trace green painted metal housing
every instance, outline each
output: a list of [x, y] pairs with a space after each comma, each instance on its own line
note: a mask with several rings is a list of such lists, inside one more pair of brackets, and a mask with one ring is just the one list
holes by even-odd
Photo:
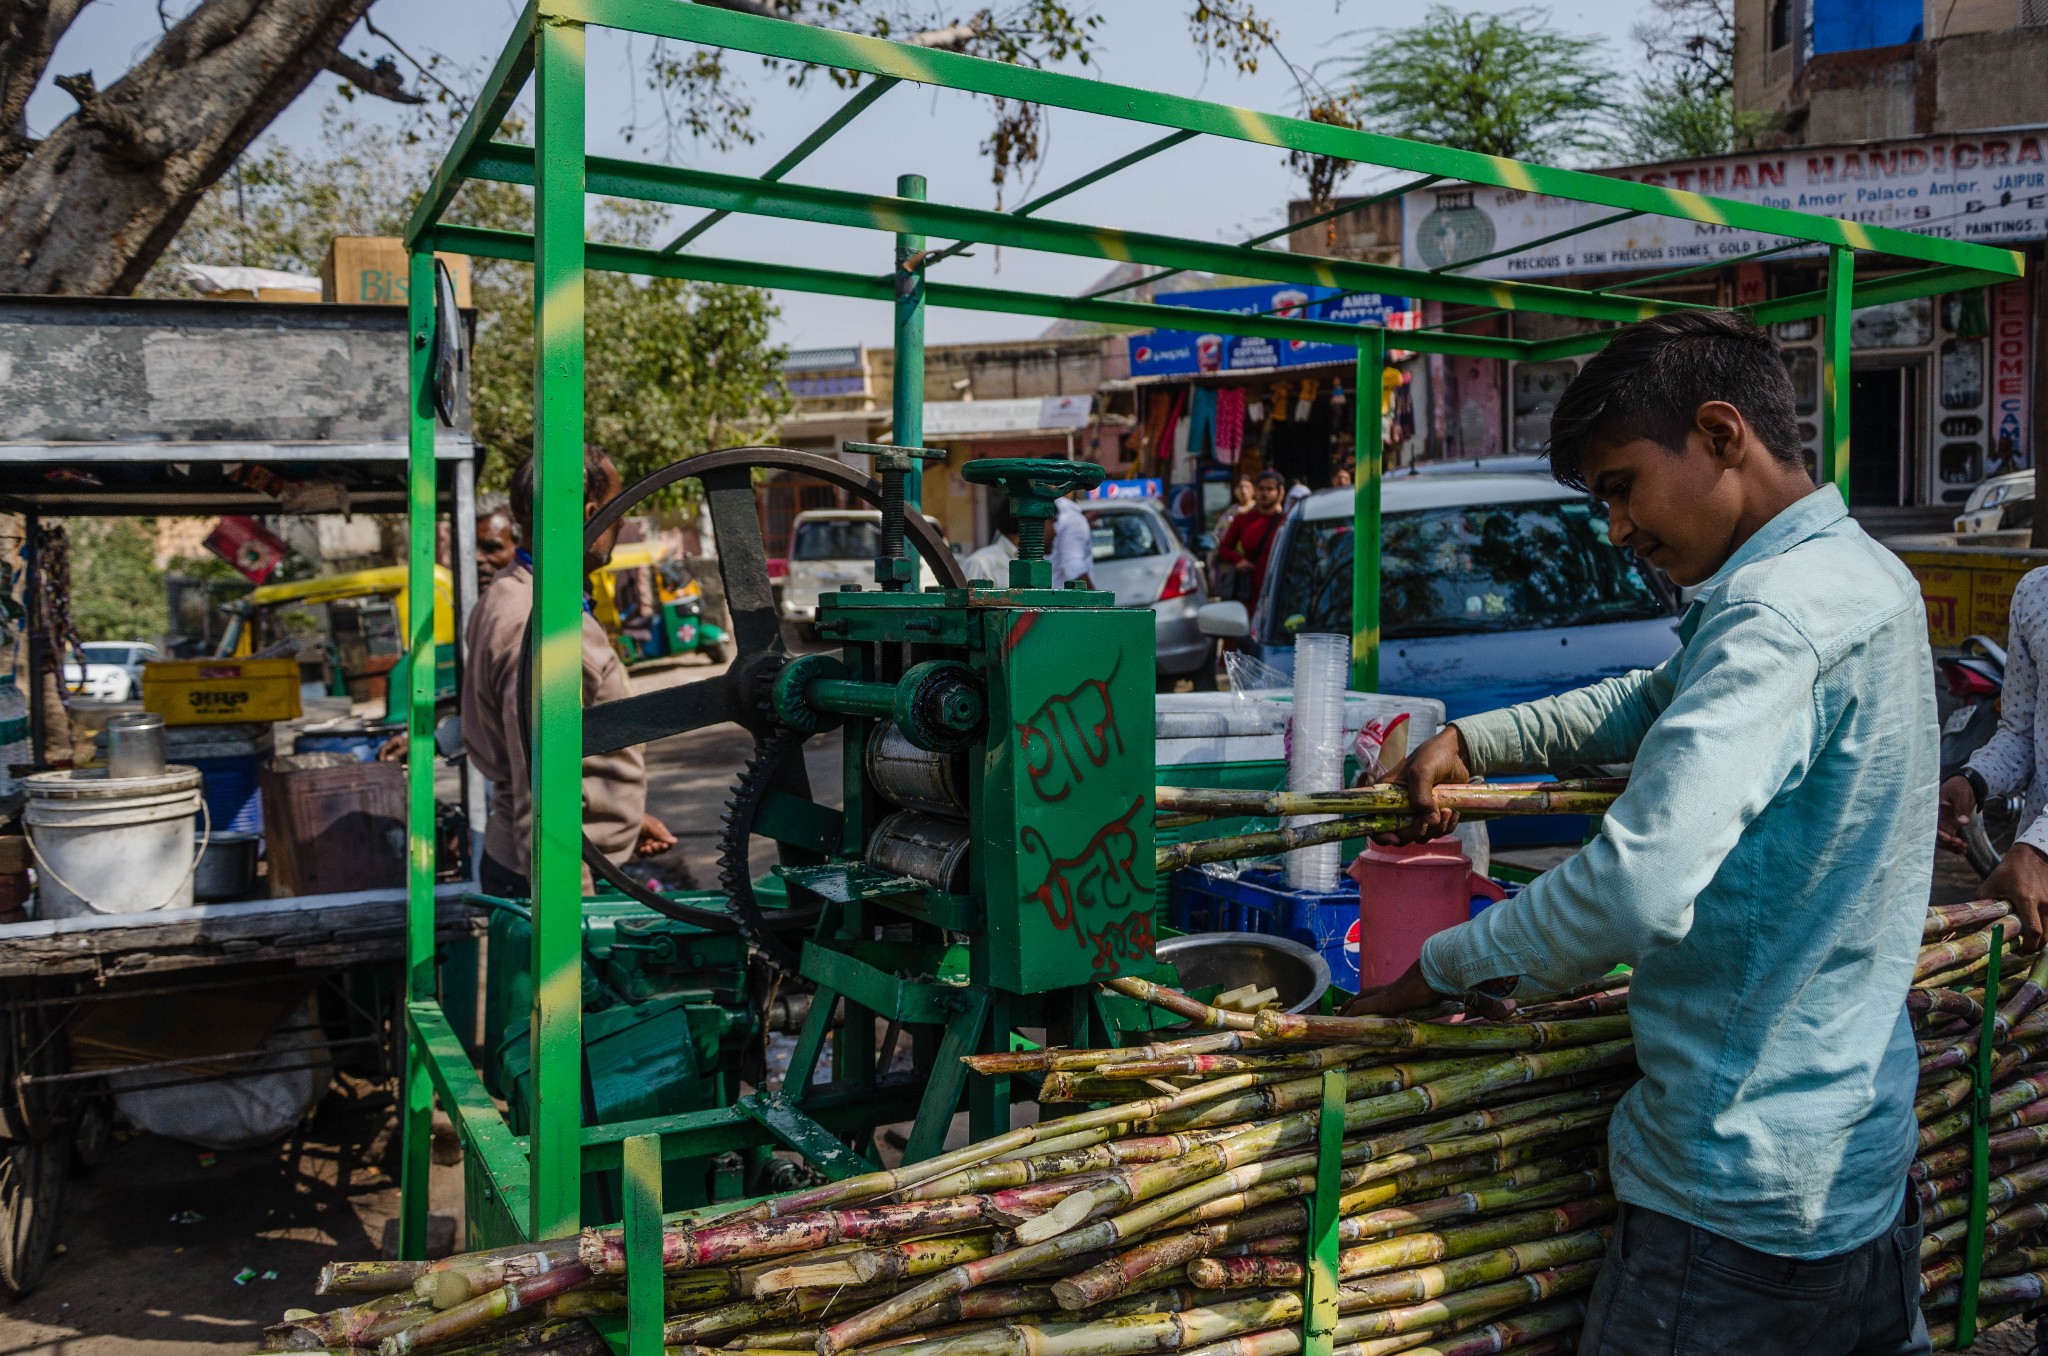
[[[1603, 207], [1587, 228], [1637, 213], [1693, 221], [1712, 233], [1753, 232], [1772, 239], [1764, 252], [1820, 246], [1831, 260], [1825, 289], [1748, 307], [1761, 323], [1818, 316], [1826, 329], [1825, 477], [1848, 485], [1848, 317], [1855, 307], [2007, 280], [2022, 272], [2017, 252], [1531, 164], [672, 0], [532, 0], [410, 221], [413, 358], [411, 545], [413, 654], [432, 644], [433, 412], [427, 389], [434, 249], [534, 264], [536, 517], [532, 882], [538, 903], [531, 931], [530, 1090], [514, 1133], [464, 1054], [434, 992], [431, 759], [412, 758], [408, 1026], [402, 1255], [419, 1257], [424, 1238], [429, 1112], [436, 1095], [462, 1126], [473, 1184], [510, 1228], [540, 1238], [577, 1227], [584, 1172], [625, 1170], [630, 1237], [646, 1247], [662, 1164], [908, 1116], [910, 1108], [858, 1092], [807, 1096], [798, 1122], [774, 1099], [602, 1126], [585, 1126], [579, 849], [583, 290], [586, 268], [869, 299], [890, 306], [898, 345], [896, 442], [916, 443], [922, 351], [923, 307], [936, 306], [1144, 328], [1184, 325], [1186, 311], [1099, 295], [1067, 296], [944, 282], [942, 261], [973, 244], [1435, 300], [1490, 316], [1531, 310], [1611, 327], [1687, 304], [1627, 294], [1646, 280], [1597, 289], [1465, 278], [1453, 268], [1419, 271], [1265, 248], [1280, 232], [1235, 245], [1136, 231], [1048, 214], [1045, 209], [1135, 163], [1212, 138], [1420, 175], [1381, 196], [1448, 179], [1497, 186]], [[590, 156], [585, 145], [585, 35], [590, 25], [838, 70], [862, 82], [850, 102], [765, 173], [751, 176]], [[900, 83], [1015, 100], [1146, 129], [1141, 147], [1008, 213], [929, 200], [916, 175], [865, 194], [805, 184], [791, 177], [809, 156]], [[1377, 672], [1379, 469], [1376, 392], [1386, 340], [1383, 331], [1305, 319], [1204, 313], [1204, 325], [1221, 333], [1341, 344], [1359, 351], [1354, 682], [1372, 688]], [[836, 270], [696, 252], [697, 241], [726, 215], [771, 216], [869, 235], [835, 257], [872, 257], [873, 271]], [[662, 250], [591, 243], [584, 236], [587, 194], [620, 195], [704, 212]], [[1605, 329], [1540, 342], [1458, 332], [1471, 316], [1397, 337], [1404, 350], [1537, 361], [1598, 349]], [[450, 212], [462, 184], [480, 179], [532, 187], [536, 228], [530, 235], [465, 226]], [[415, 749], [431, 747], [432, 664], [413, 672], [410, 733]], [[497, 140], [512, 103], [531, 85], [535, 95], [532, 146]], [[636, 1351], [659, 1326], [637, 1290], [632, 1304]], [[1007, 1030], [1010, 1009], [994, 999], [987, 1021]]]

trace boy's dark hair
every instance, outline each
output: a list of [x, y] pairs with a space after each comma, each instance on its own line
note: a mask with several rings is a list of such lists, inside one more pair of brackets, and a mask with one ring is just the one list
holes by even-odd
[[1285, 477], [1275, 469], [1266, 468], [1261, 470], [1252, 478], [1255, 485], [1262, 482], [1271, 481], [1285, 487], [1286, 483]]
[[1676, 453], [1683, 450], [1701, 404], [1721, 400], [1737, 408], [1773, 457], [1789, 464], [1805, 464], [1797, 429], [1793, 390], [1780, 350], [1765, 331], [1737, 312], [1693, 309], [1654, 317], [1626, 326], [1581, 368], [1553, 410], [1548, 452], [1552, 474], [1561, 483], [1583, 491], [1588, 488], [1580, 469], [1583, 453], [1593, 443], [1619, 445], [1646, 438]]
[[[534, 518], [535, 461], [530, 455], [514, 470], [509, 495], [510, 509], [516, 524], [529, 535]], [[606, 452], [595, 445], [586, 445], [584, 465], [584, 502], [596, 502], [600, 500], [610, 477], [616, 473]]]

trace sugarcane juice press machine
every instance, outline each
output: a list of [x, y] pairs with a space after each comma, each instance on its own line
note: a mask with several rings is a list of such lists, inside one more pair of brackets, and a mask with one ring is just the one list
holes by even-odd
[[[782, 449], [739, 449], [688, 459], [625, 489], [588, 524], [592, 535], [680, 477], [701, 479], [721, 541], [721, 562], [741, 653], [726, 675], [586, 709], [586, 754], [728, 719], [752, 731], [755, 749], [728, 793], [719, 892], [652, 893], [585, 844], [584, 860], [617, 894], [585, 901], [585, 992], [598, 989], [592, 970], [659, 997], [665, 972], [695, 1021], [706, 1092], [679, 1106], [627, 1108], [641, 1119], [662, 1110], [667, 1207], [790, 1186], [793, 1160], [770, 1157], [781, 1146], [834, 1178], [871, 1168], [876, 1127], [910, 1122], [903, 1161], [936, 1155], [964, 1101], [974, 1138], [1001, 1132], [1036, 1087], [1019, 1078], [970, 1076], [960, 1056], [1011, 1049], [1023, 1030], [1060, 1044], [1106, 1044], [1173, 1019], [1096, 986], [1120, 974], [1172, 981], [1154, 955], [1154, 617], [1082, 584], [1053, 589], [1046, 553], [1059, 496], [1102, 480], [1100, 465], [1056, 460], [984, 459], [966, 466], [967, 480], [1006, 491], [1023, 529], [1007, 585], [964, 581], [946, 546], [906, 502], [906, 478], [930, 450], [855, 444], [846, 450], [874, 457], [875, 481], [836, 458]], [[839, 651], [788, 655], [743, 540], [755, 517], [752, 477], [765, 468], [829, 480], [881, 509], [875, 588], [850, 585], [819, 600], [817, 631]], [[585, 1014], [586, 1089], [603, 1076], [603, 1038], [625, 1042], [611, 1081], [626, 1084], [650, 1066], [652, 1029], [631, 1031], [632, 1014], [617, 1007]], [[841, 809], [813, 798], [802, 752], [805, 739], [841, 731]], [[797, 1035], [780, 1091], [765, 1091], [762, 1032], [779, 1028]], [[585, 1175], [585, 1218], [617, 1218], [617, 1196]], [[500, 1003], [509, 1044], [523, 1051], [524, 989]], [[496, 955], [521, 956], [527, 934], [514, 913]], [[499, 1233], [471, 1201], [472, 1247]], [[779, 857], [762, 871], [749, 847], [764, 838]], [[752, 1150], [754, 1169], [733, 1169], [734, 1147]], [[586, 1115], [610, 1121], [602, 1096]], [[500, 1063], [500, 1084], [522, 1076]]]

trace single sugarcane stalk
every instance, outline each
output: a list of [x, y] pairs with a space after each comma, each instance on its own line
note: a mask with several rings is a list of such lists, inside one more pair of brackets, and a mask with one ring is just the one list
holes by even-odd
[[1572, 1200], [1549, 1209], [1524, 1212], [1431, 1232], [1410, 1233], [1368, 1242], [1340, 1252], [1339, 1275], [1346, 1280], [1403, 1270], [1563, 1234], [1579, 1233], [1612, 1217], [1616, 1206], [1613, 1197], [1603, 1195]]
[[1195, 840], [1155, 848], [1155, 873], [1164, 873], [1206, 863], [1274, 855], [1313, 846], [1397, 830], [1406, 822], [1405, 816], [1381, 815], [1361, 818], [1347, 818]]
[[[1054, 1208], [1017, 1226], [1018, 1241], [1032, 1244], [1116, 1209], [1178, 1192], [1237, 1165], [1297, 1147], [1315, 1135], [1320, 1109], [1300, 1111], [1246, 1131], [1171, 1163], [1134, 1165], [1114, 1170], [1104, 1182], [1069, 1195]], [[1601, 1066], [1629, 1055], [1628, 1041], [1514, 1056], [1415, 1084], [1401, 1090], [1346, 1102], [1344, 1129], [1349, 1135], [1381, 1120], [1450, 1109], [1520, 1083], [1562, 1072]]]
[[1631, 1032], [1627, 1015], [1616, 1015], [1561, 1022], [1539, 1022], [1450, 1026], [1379, 1017], [1349, 1017], [1263, 1012], [1257, 1018], [1259, 1035], [1277, 1042], [1314, 1042], [1345, 1041], [1409, 1050], [1452, 1050], [1477, 1051], [1534, 1050], [1600, 1042], [1626, 1037]]
[[[2033, 1307], [2048, 1298], [2048, 1272], [2034, 1271], [2015, 1275], [1982, 1277], [1978, 1286], [1978, 1301], [1980, 1305], [2020, 1304]], [[1926, 1296], [1922, 1302], [1923, 1309], [1941, 1309], [1959, 1304], [1960, 1284], [1951, 1284]]]
[[1157, 1042], [1142, 1046], [1094, 1049], [1054, 1048], [963, 1056], [960, 1061], [975, 1072], [989, 1075], [1045, 1072], [1067, 1069], [1092, 1069], [1121, 1062], [1172, 1057], [1182, 1054], [1232, 1053], [1260, 1049], [1256, 1040], [1245, 1033], [1218, 1031], [1172, 1041]]
[[580, 1321], [535, 1323], [483, 1342], [448, 1349], [444, 1356], [609, 1356], [609, 1349], [602, 1335], [589, 1323]]
[[[1948, 1319], [1928, 1325], [1930, 1350], [1938, 1351], [1955, 1349], [1958, 1339], [1957, 1320]], [[1981, 1333], [1996, 1325], [2026, 1312], [2027, 1305], [1995, 1306], [1980, 1310], [1977, 1317], [1977, 1331]]]
[[2048, 1269], [2048, 1247], [2040, 1246], [2014, 1248], [1985, 1259], [1983, 1275], [2004, 1275]]
[[785, 1288], [823, 1287], [890, 1282], [923, 1275], [993, 1253], [993, 1233], [977, 1233], [936, 1239], [912, 1240], [891, 1245], [858, 1249], [841, 1258], [780, 1268], [776, 1274]]
[[428, 1268], [414, 1283], [415, 1292], [430, 1300], [436, 1309], [448, 1309], [515, 1280], [539, 1275], [579, 1262], [574, 1240], [563, 1239], [516, 1247], [505, 1247], [441, 1260]]
[[792, 1315], [796, 1310], [796, 1296], [793, 1291], [784, 1294], [736, 1301], [688, 1315], [667, 1320], [664, 1326], [664, 1344], [669, 1345], [702, 1342]]
[[1621, 987], [1571, 999], [1550, 1001], [1518, 1009], [1514, 1014], [1515, 1021], [1557, 1021], [1609, 1015], [1628, 1011], [1629, 988]]
[[[1121, 1322], [1081, 1322], [1029, 1325], [1012, 1322], [975, 1332], [907, 1344], [892, 1349], [902, 1356], [1138, 1356], [1142, 1353], [1215, 1341], [1242, 1332], [1296, 1321], [1300, 1315], [1300, 1296], [1276, 1295], [1222, 1303], [1175, 1313], [1137, 1315]], [[834, 1328], [820, 1339], [821, 1352], [833, 1339]]]
[[[1442, 1263], [1372, 1277], [1365, 1282], [1346, 1287], [1346, 1292], [1368, 1306], [1415, 1303], [1528, 1272], [1602, 1257], [1612, 1229], [1591, 1228], [1526, 1240], [1449, 1259]], [[1190, 1276], [1198, 1283], [1218, 1289], [1246, 1288], [1247, 1283], [1263, 1286], [1298, 1287], [1306, 1282], [1306, 1265], [1295, 1259], [1245, 1257], [1241, 1258], [1202, 1258], [1190, 1266]]]
[[1135, 977], [1125, 976], [1107, 981], [1106, 987], [1125, 996], [1145, 1002], [1187, 1019], [1205, 1028], [1251, 1032], [1256, 1028], [1257, 1018], [1251, 1014], [1234, 1013], [1198, 1001], [1179, 991]]
[[329, 1348], [357, 1346], [378, 1322], [394, 1321], [398, 1324], [414, 1321], [433, 1310], [429, 1300], [408, 1291], [384, 1294], [359, 1304], [288, 1320], [264, 1329], [264, 1351], [306, 1351]]
[[[1463, 1068], [1476, 1067], [1485, 1062], [1485, 1056], [1455, 1056], [1413, 1063], [1382, 1063], [1346, 1072], [1347, 1099], [1401, 1089], [1419, 1078], [1439, 1077]], [[1080, 1072], [1055, 1072], [1046, 1074], [1037, 1099], [1043, 1103], [1129, 1096], [1130, 1088], [1118, 1080], [1104, 1079], [1095, 1074]], [[1321, 1079], [1304, 1077], [1292, 1070], [1281, 1071], [1288, 1075], [1283, 1085], [1297, 1091], [1274, 1094], [1281, 1100], [1314, 1083], [1319, 1104]], [[1320, 1067], [1340, 1067], [1347, 1061], [1339, 1057]], [[1378, 1057], [1384, 1059], [1388, 1052], [1381, 1050]]]
[[1577, 1347], [1577, 1330], [1584, 1321], [1585, 1303], [1572, 1299], [1497, 1320], [1423, 1345], [1404, 1348], [1380, 1348], [1374, 1351], [1340, 1345], [1333, 1350], [1332, 1356], [1378, 1356], [1398, 1349], [1416, 1356], [1488, 1356], [1512, 1350], [1519, 1356], [1569, 1356]]
[[1124, 1164], [1177, 1158], [1235, 1132], [1235, 1128], [1136, 1137], [1083, 1147], [981, 1165], [926, 1182], [903, 1194], [906, 1201], [928, 1200], [963, 1194], [1007, 1189], [1035, 1182], [1069, 1178], [1084, 1172], [1104, 1171]]
[[1277, 1079], [1274, 1074], [1253, 1073], [1217, 1080], [1173, 1094], [1092, 1110], [1016, 1128], [1008, 1132], [913, 1164], [853, 1177], [777, 1197], [720, 1215], [711, 1226], [681, 1226], [701, 1228], [767, 1221], [863, 1201], [898, 1192], [955, 1171], [1075, 1134], [1142, 1122], [1170, 1112], [1217, 1101]]
[[[821, 1211], [765, 1221], [664, 1230], [662, 1260], [666, 1270], [785, 1256], [836, 1244], [893, 1242], [984, 1225], [1014, 1226], [1059, 1203], [1075, 1187], [1076, 1178], [984, 1194], [835, 1211]], [[626, 1264], [622, 1231], [617, 1229], [585, 1230], [582, 1239], [584, 1263], [596, 1274], [623, 1274]]]
[[1946, 940], [1923, 946], [1918, 954], [1914, 977], [1916, 983], [1929, 975], [1950, 970], [1988, 955], [1992, 935], [1989, 928]]
[[[1406, 788], [1395, 784], [1379, 784], [1324, 792], [1265, 792], [1254, 790], [1160, 786], [1155, 791], [1159, 811], [1214, 817], [1333, 815], [1343, 817], [1391, 814], [1413, 817], [1418, 812]], [[1593, 783], [1551, 783], [1510, 786], [1490, 784], [1444, 785], [1434, 788], [1437, 806], [1462, 812], [1488, 812], [1501, 815], [1570, 813], [1599, 814], [1607, 810], [1626, 783], [1617, 779]]]
[[1983, 1014], [1980, 1002], [1969, 994], [1959, 990], [1914, 988], [1909, 990], [1906, 1007], [1910, 1013], [1947, 1016], [1969, 1023], [1981, 1024]]
[[1981, 927], [2012, 915], [2010, 906], [2006, 901], [1989, 899], [1930, 907], [1923, 925], [1923, 940], [1934, 940], [1943, 934]]
[[1185, 1076], [1201, 1077], [1270, 1070], [1304, 1071], [1337, 1067], [1353, 1061], [1384, 1056], [1384, 1047], [1361, 1045], [1336, 1045], [1313, 1049], [1242, 1055], [1183, 1054], [1103, 1065], [1087, 1073], [1106, 1082], [1154, 1077]]
[[357, 1294], [362, 1295], [385, 1294], [409, 1289], [431, 1264], [419, 1261], [365, 1260], [330, 1262], [323, 1265], [317, 1279], [315, 1293], [319, 1295]]
[[1608, 1176], [1604, 1169], [1593, 1168], [1558, 1179], [1525, 1185], [1470, 1190], [1426, 1201], [1380, 1208], [1339, 1220], [1340, 1243], [1361, 1242], [1421, 1230], [1459, 1220], [1516, 1209], [1591, 1199], [1609, 1189]]
[[1913, 981], [1916, 986], [1934, 988], [1958, 988], [1971, 987], [1971, 981], [1977, 981], [1977, 987], [1981, 987], [1981, 978], [1988, 968], [1988, 953], [1953, 969], [1944, 970]]
[[[1968, 1190], [1974, 1174], [1967, 1170], [1933, 1178], [1924, 1179], [1911, 1183], [1924, 1207], [1931, 1207], [1935, 1202], [1954, 1197], [1961, 1192], [1966, 1206]], [[1993, 1156], [1987, 1163], [1987, 1172], [1992, 1175], [2001, 1175], [2023, 1167], [2030, 1160], [2020, 1156]]]
[[1999, 1004], [1999, 1020], [2009, 1028], [2013, 1027], [2040, 1007], [2044, 997], [2048, 995], [2048, 952], [2044, 952], [2029, 969], [2019, 988]]
[[1062, 1310], [1080, 1310], [1113, 1300], [1149, 1276], [1186, 1264], [1216, 1249], [1241, 1241], [1300, 1231], [1308, 1226], [1306, 1206], [1297, 1201], [1155, 1238], [1055, 1283], [1052, 1290]]
[[1599, 1269], [1598, 1262], [1574, 1262], [1413, 1304], [1353, 1313], [1354, 1308], [1363, 1307], [1347, 1286], [1337, 1291], [1339, 1311], [1348, 1315], [1337, 1324], [1335, 1338], [1340, 1344], [1427, 1328], [1454, 1325], [1528, 1304], [1570, 1295], [1590, 1288]]
[[535, 1274], [510, 1278], [504, 1284], [462, 1304], [437, 1312], [382, 1338], [378, 1345], [379, 1356], [404, 1356], [408, 1352], [446, 1345], [497, 1319], [534, 1306], [590, 1280], [592, 1273], [587, 1267], [574, 1263]]

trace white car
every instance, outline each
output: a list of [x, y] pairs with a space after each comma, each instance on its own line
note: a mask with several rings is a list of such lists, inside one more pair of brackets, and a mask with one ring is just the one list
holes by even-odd
[[85, 662], [83, 669], [74, 657], [63, 664], [63, 677], [68, 690], [74, 695], [104, 701], [130, 701], [139, 699], [141, 693], [142, 665], [161, 658], [157, 647], [143, 642], [87, 642], [82, 646]]
[[[781, 620], [806, 629], [815, 627], [819, 595], [853, 584], [866, 588], [874, 587], [874, 561], [879, 545], [880, 512], [875, 510], [808, 510], [798, 514], [793, 523], [780, 603]], [[934, 530], [943, 531], [938, 521], [926, 515]]]
[[2035, 483], [2035, 471], [2030, 469], [1986, 479], [1975, 487], [1954, 522], [1954, 533], [1960, 537], [2031, 526], [2031, 509]]

